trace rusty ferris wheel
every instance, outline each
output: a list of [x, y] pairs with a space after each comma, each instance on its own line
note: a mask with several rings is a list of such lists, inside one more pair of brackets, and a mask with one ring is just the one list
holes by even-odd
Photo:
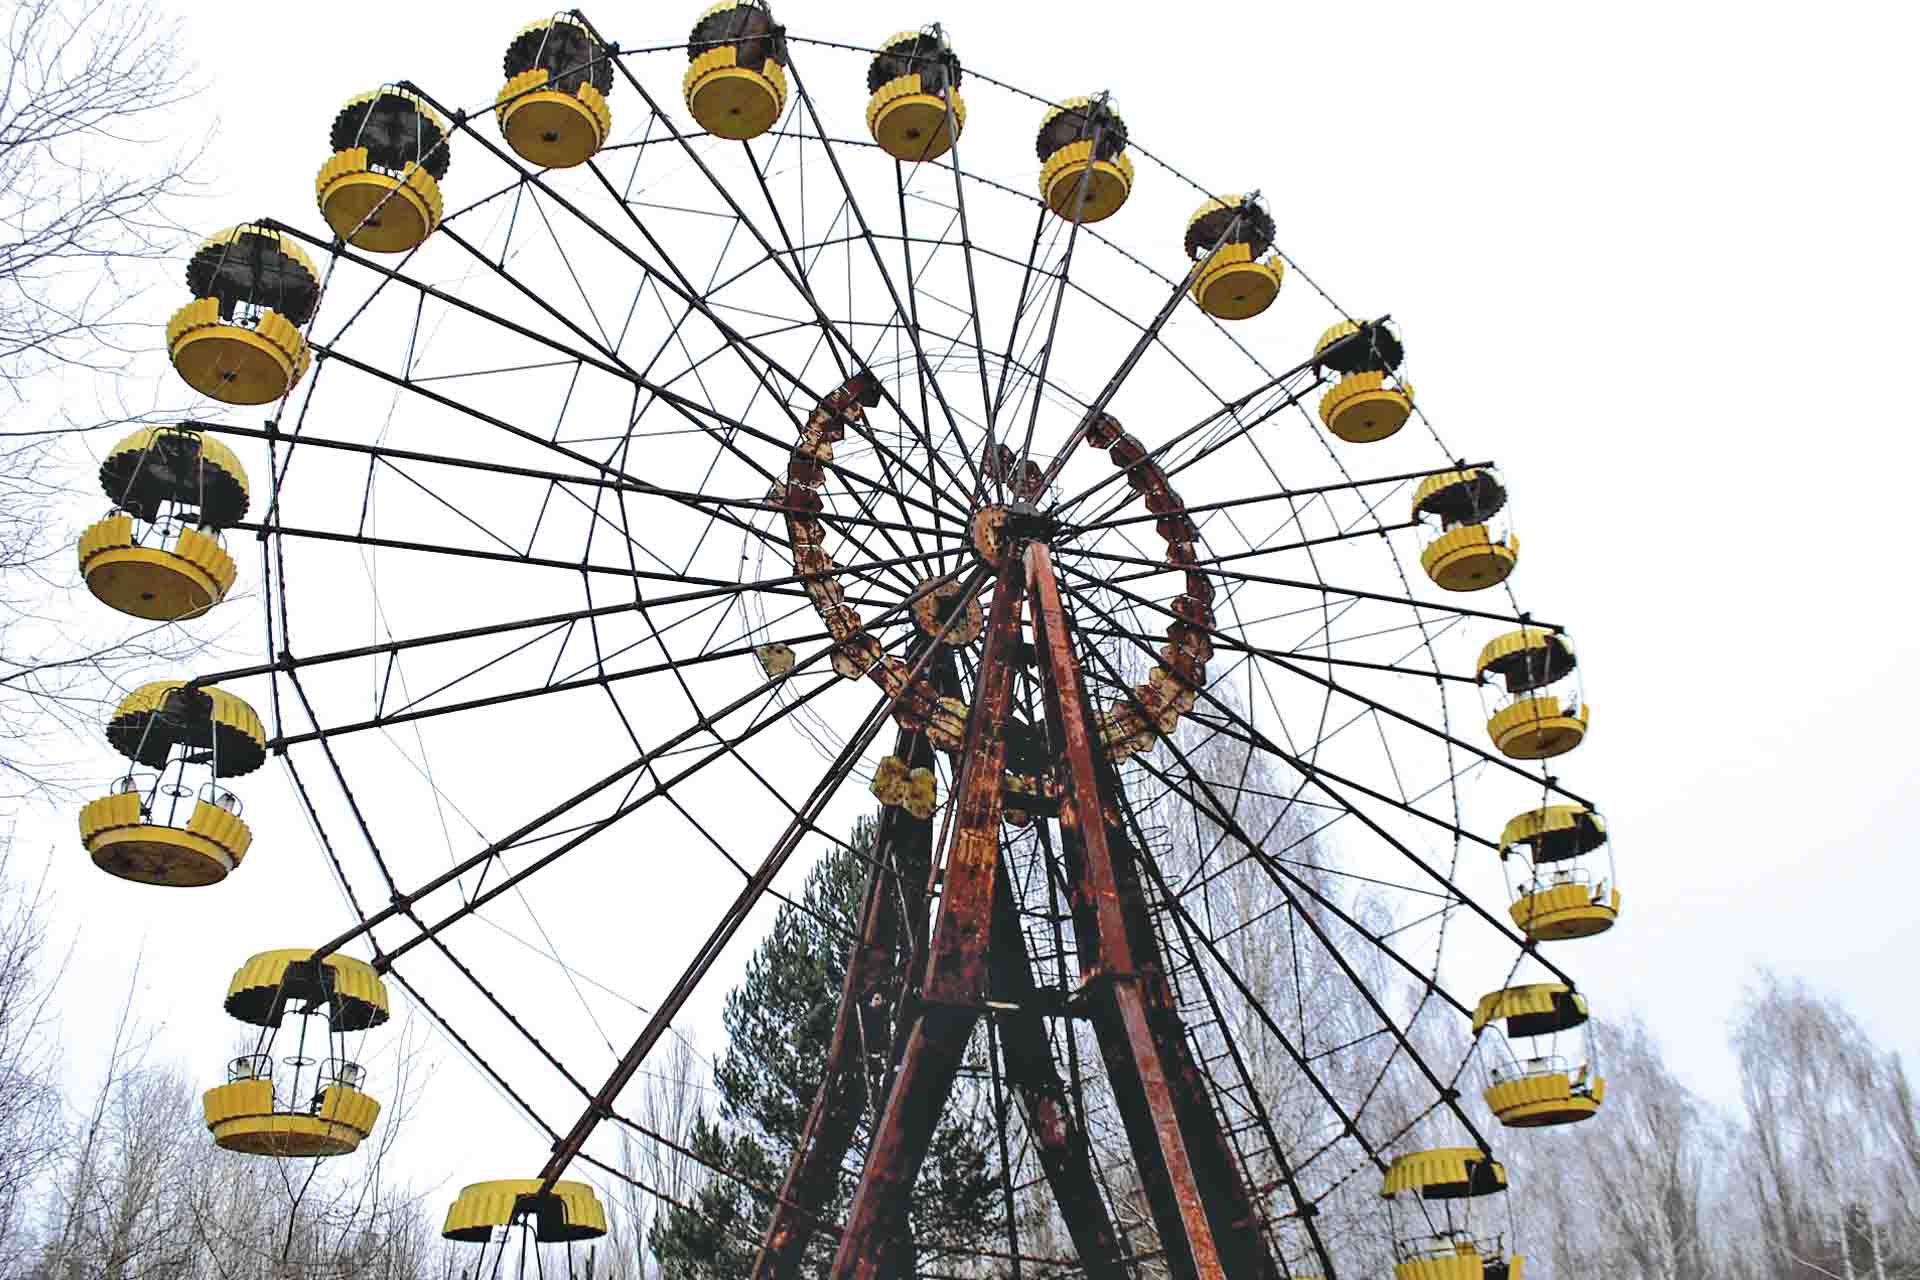
[[[576, 10], [524, 28], [482, 97], [396, 81], [346, 103], [315, 187], [325, 228], [264, 218], [209, 238], [166, 337], [179, 374], [230, 412], [134, 435], [101, 468], [112, 510], [80, 543], [88, 586], [109, 607], [190, 627], [243, 579], [240, 538], [258, 544], [263, 660], [134, 690], [107, 728], [131, 770], [80, 817], [93, 861], [125, 879], [195, 887], [267, 876], [293, 832], [252, 832], [225, 781], [281, 756], [356, 919], [324, 945], [256, 954], [233, 977], [226, 1008], [261, 1037], [206, 1097], [215, 1141], [277, 1159], [347, 1154], [379, 1121], [353, 1046], [387, 1019], [390, 980], [441, 1025], [548, 1148], [530, 1177], [469, 1186], [445, 1227], [499, 1265], [511, 1242], [572, 1248], [607, 1229], [585, 1171], [664, 1196], [608, 1154], [607, 1133], [674, 1145], [624, 1104], [807, 840], [847, 847], [845, 814], [880, 806], [839, 1010], [798, 1147], [752, 1233], [755, 1277], [896, 1275], [907, 1202], [941, 1115], [973, 1098], [993, 1125], [1005, 1219], [962, 1245], [922, 1247], [924, 1274], [1251, 1277], [1356, 1275], [1378, 1239], [1405, 1280], [1518, 1276], [1521, 1260], [1500, 1228], [1497, 1126], [1563, 1125], [1594, 1115], [1605, 1091], [1579, 1046], [1587, 1007], [1550, 946], [1607, 930], [1619, 912], [1603, 819], [1545, 763], [1579, 745], [1589, 724], [1566, 631], [1519, 608], [1505, 484], [1492, 464], [1455, 457], [1415, 401], [1396, 325], [1343, 310], [1280, 249], [1282, 209], [1196, 185], [1136, 140], [1115, 96], [1035, 97], [966, 67], [937, 25], [862, 48], [790, 35], [758, 0], [727, 0], [674, 43], [623, 46]], [[617, 940], [627, 972], [600, 984], [569, 961], [589, 935]], [[1135, 226], [1154, 189], [1181, 193], [1180, 219]], [[1504, 901], [1474, 886], [1508, 868]]]

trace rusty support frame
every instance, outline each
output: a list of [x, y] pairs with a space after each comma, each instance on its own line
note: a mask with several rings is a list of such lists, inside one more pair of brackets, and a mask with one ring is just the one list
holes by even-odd
[[989, 994], [988, 954], [995, 887], [999, 877], [999, 845], [1006, 746], [1004, 734], [1018, 654], [1022, 575], [1009, 565], [1000, 572], [988, 620], [979, 681], [960, 760], [960, 774], [952, 801], [953, 830], [943, 863], [941, 902], [921, 983], [921, 1010], [910, 1031], [876, 1129], [831, 1270], [834, 1280], [879, 1280], [888, 1274], [910, 1193], [957, 1076], [969, 1040]]
[[[834, 1030], [819, 1087], [769, 1221], [751, 1274], [752, 1280], [793, 1280], [834, 1188], [839, 1170], [853, 1139], [864, 1102], [873, 1097], [884, 1099], [892, 1067], [889, 1014], [897, 1006], [915, 948], [911, 944], [912, 918], [921, 913], [921, 895], [931, 854], [932, 824], [899, 808], [886, 809], [875, 843], [858, 943], [849, 956]], [[934, 756], [923, 734], [901, 730], [894, 751], [913, 768], [930, 767]], [[876, 1058], [876, 1045], [889, 1044], [889, 1052]]]
[[[1002, 783], [1015, 669], [1021, 663], [1023, 605], [1030, 603], [1048, 743], [1066, 794], [1059, 819], [1080, 959], [1082, 989], [1169, 1272], [1178, 1280], [1279, 1280], [1263, 1222], [1189, 1048], [1120, 810], [1111, 765], [1096, 744], [1091, 712], [1049, 548], [1037, 542], [1016, 551], [999, 569], [940, 871], [941, 899], [917, 993], [905, 990], [891, 1041], [893, 1074], [831, 1269], [833, 1280], [888, 1280], [897, 1264], [909, 1196], [983, 1010], [993, 1008], [1008, 1082], [1016, 1092], [1041, 1165], [1087, 1275], [1107, 1280], [1125, 1276], [1125, 1260], [1082, 1132], [1052, 1056], [1010, 882], [1001, 864]], [[851, 1140], [862, 1090], [878, 1088], [860, 1047], [890, 1029], [861, 1027], [884, 993], [904, 914], [887, 900], [886, 873], [878, 870], [869, 893], [862, 945], [849, 969], [827, 1071], [753, 1273], [754, 1280], [784, 1280], [794, 1274], [825, 1192]]]
[[1124, 1244], [1113, 1224], [1094, 1172], [1089, 1142], [1055, 1062], [1037, 1003], [1037, 991], [1008, 876], [1000, 876], [994, 900], [990, 960], [996, 998], [995, 1023], [999, 1030], [1005, 1075], [1019, 1102], [1023, 1120], [1085, 1276], [1092, 1280], [1126, 1280]]
[[1108, 803], [1116, 784], [1104, 753], [1096, 749], [1091, 714], [1048, 546], [1035, 542], [1025, 552], [1035, 624], [1035, 643], [1051, 747], [1063, 770], [1068, 798], [1061, 816], [1084, 986], [1116, 1099], [1171, 1273], [1179, 1280], [1263, 1280], [1280, 1275], [1265, 1240], [1262, 1223], [1195, 1064], [1172, 995], [1135, 864], [1116, 806]]

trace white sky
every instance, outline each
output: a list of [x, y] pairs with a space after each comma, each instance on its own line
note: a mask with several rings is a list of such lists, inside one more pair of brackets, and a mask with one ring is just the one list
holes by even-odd
[[[1356, 313], [1391, 312], [1407, 333], [1422, 402], [1461, 450], [1502, 463], [1526, 550], [1518, 582], [1531, 609], [1576, 631], [1595, 731], [1560, 772], [1608, 813], [1626, 902], [1620, 929], [1565, 958], [1600, 1012], [1641, 1011], [1666, 1042], [1684, 1079], [1733, 1101], [1721, 1032], [1749, 966], [1761, 962], [1840, 993], [1879, 1038], [1913, 1058], [1920, 1026], [1907, 983], [1920, 879], [1905, 863], [1920, 814], [1909, 735], [1915, 643], [1901, 540], [1909, 535], [1915, 415], [1900, 381], [1916, 331], [1907, 300], [1920, 282], [1911, 227], [1912, 11], [1902, 6], [1442, 5], [1288, 6], [1276, 24], [1228, 21], [1221, 11], [982, 3], [949, 13], [867, 2], [785, 3], [779, 14], [794, 32], [867, 44], [897, 28], [942, 18], [968, 67], [1055, 97], [1110, 87], [1138, 140], [1217, 189], [1262, 188], [1286, 249]], [[221, 124], [208, 152], [207, 231], [265, 211], [316, 227], [310, 186], [337, 103], [383, 79], [410, 78], [452, 101], [491, 95], [506, 38], [538, 11], [522, 4], [262, 6], [185, 0], [177, 6]], [[217, 910], [102, 882], [74, 849], [63, 814], [45, 823], [63, 853], [52, 878], [64, 908], [84, 924], [82, 963], [67, 1010], [77, 1055], [109, 1022], [135, 938], [144, 938], [148, 1006], [172, 1025], [163, 1046], [214, 1067], [227, 1050], [216, 1007], [233, 955]], [[331, 936], [344, 920], [304, 833], [272, 832], [242, 874], [301, 887], [247, 902], [288, 939]], [[683, 40], [695, 11], [626, 4], [591, 16], [630, 45]], [[1128, 242], [1172, 248], [1179, 230], [1129, 225]], [[1030, 152], [969, 163], [1012, 175], [1032, 168]], [[1313, 335], [1267, 334], [1276, 358]], [[622, 939], [588, 952], [624, 964]], [[271, 771], [253, 789], [287, 788]]]

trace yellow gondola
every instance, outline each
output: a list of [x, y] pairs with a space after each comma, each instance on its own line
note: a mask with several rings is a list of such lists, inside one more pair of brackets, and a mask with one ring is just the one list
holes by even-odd
[[1477, 1148], [1441, 1148], [1407, 1153], [1395, 1158], [1385, 1175], [1381, 1194], [1391, 1205], [1395, 1280], [1520, 1280], [1523, 1258], [1508, 1254], [1503, 1239], [1477, 1227], [1475, 1201], [1507, 1190], [1505, 1167]]
[[902, 32], [888, 38], [872, 61], [868, 72], [869, 102], [866, 119], [875, 142], [893, 158], [908, 163], [938, 159], [950, 150], [966, 124], [966, 105], [957, 89], [963, 73], [959, 62], [937, 28], [923, 32]]
[[765, 0], [722, 0], [705, 11], [693, 28], [689, 43], [690, 66], [683, 82], [684, 99], [695, 120], [709, 133], [732, 140], [748, 140], [766, 133], [783, 113], [788, 95], [785, 30], [774, 21]]
[[1202, 265], [1190, 292], [1202, 310], [1220, 319], [1239, 320], [1259, 315], [1276, 300], [1284, 273], [1284, 262], [1273, 252], [1275, 225], [1270, 212], [1253, 196], [1231, 195], [1208, 201], [1190, 218], [1184, 241], [1187, 257]]
[[614, 64], [604, 45], [578, 17], [564, 13], [522, 27], [510, 44], [502, 62], [506, 81], [496, 97], [495, 117], [507, 145], [526, 162], [545, 168], [564, 169], [584, 163], [601, 150], [611, 133], [612, 117], [606, 99], [613, 86]]
[[302, 330], [317, 309], [320, 279], [309, 258], [290, 237], [261, 224], [242, 224], [210, 238], [191, 257], [186, 280], [195, 300], [172, 315], [166, 332], [170, 360], [183, 379], [198, 392], [232, 405], [259, 405], [277, 401], [293, 389], [312, 361]]
[[444, 211], [440, 185], [450, 166], [447, 126], [417, 94], [390, 85], [350, 100], [335, 117], [330, 136], [333, 152], [316, 177], [316, 193], [322, 214], [335, 234], [354, 247], [380, 253], [407, 252], [421, 245], [439, 225]]
[[236, 456], [218, 441], [187, 427], [143, 428], [113, 446], [100, 467], [100, 482], [115, 512], [85, 529], [78, 545], [79, 567], [92, 595], [120, 612], [151, 621], [180, 621], [200, 616], [222, 600], [237, 579], [237, 566], [222, 544], [219, 531], [243, 518], [249, 502], [247, 475]]
[[1519, 1255], [1508, 1256], [1498, 1238], [1484, 1241], [1442, 1235], [1396, 1247], [1395, 1280], [1522, 1280], [1525, 1259]]
[[1611, 848], [1603, 817], [1583, 805], [1553, 805], [1519, 814], [1508, 822], [1499, 840], [1503, 861], [1517, 854], [1525, 860], [1529, 873], [1509, 909], [1515, 923], [1531, 941], [1554, 941], [1589, 937], [1613, 928], [1622, 903], [1609, 857], [1604, 868], [1592, 866], [1596, 854]]
[[1413, 410], [1413, 388], [1394, 376], [1404, 356], [1399, 338], [1384, 325], [1346, 321], [1328, 328], [1315, 346], [1317, 364], [1342, 375], [1322, 397], [1318, 410], [1323, 423], [1335, 436], [1350, 443], [1369, 443], [1389, 438], [1402, 428]]
[[[222, 881], [243, 859], [251, 846], [252, 834], [240, 816], [239, 799], [219, 785], [221, 779], [253, 772], [264, 762], [266, 734], [257, 716], [243, 700], [220, 689], [196, 689], [174, 680], [142, 686], [120, 702], [106, 732], [110, 741], [124, 756], [157, 772], [145, 779], [136, 773], [120, 779], [109, 795], [85, 804], [78, 817], [82, 843], [98, 867], [126, 880], [173, 887], [198, 887]], [[204, 771], [209, 780], [196, 787], [190, 779]]]
[[1423, 1200], [1463, 1200], [1503, 1192], [1508, 1188], [1505, 1166], [1477, 1148], [1457, 1148], [1438, 1148], [1405, 1153], [1395, 1158], [1384, 1177], [1381, 1195], [1386, 1198], [1417, 1194]]
[[1134, 184], [1134, 167], [1125, 153], [1128, 132], [1123, 120], [1103, 95], [1098, 98], [1074, 97], [1046, 112], [1035, 146], [1042, 165], [1039, 182], [1042, 199], [1056, 215], [1073, 222], [1096, 223], [1114, 215], [1125, 203]]
[[496, 1232], [516, 1225], [530, 1226], [537, 1243], [579, 1242], [604, 1236], [608, 1229], [605, 1212], [590, 1184], [559, 1179], [544, 1196], [539, 1178], [480, 1182], [467, 1185], [450, 1206], [442, 1230], [443, 1237], [456, 1242], [485, 1244], [492, 1240]]
[[1495, 472], [1485, 468], [1465, 468], [1429, 476], [1417, 487], [1411, 507], [1414, 521], [1433, 519], [1440, 529], [1422, 548], [1421, 565], [1433, 583], [1448, 591], [1464, 592], [1481, 590], [1504, 582], [1515, 568], [1519, 554], [1518, 538], [1490, 529], [1490, 522], [1506, 507], [1507, 491]]
[[[391, 1011], [384, 982], [366, 962], [332, 953], [316, 961], [312, 950], [288, 949], [254, 955], [237, 970], [229, 986], [224, 1008], [238, 1020], [261, 1029], [253, 1051], [230, 1060], [226, 1083], [204, 1092], [202, 1113], [218, 1146], [240, 1153], [278, 1157], [315, 1157], [349, 1154], [371, 1133], [380, 1113], [380, 1102], [363, 1090], [364, 1070], [346, 1055], [345, 1035], [385, 1024]], [[295, 1053], [275, 1058], [276, 1049], [289, 1017], [298, 1021]], [[324, 1059], [312, 1055], [316, 1040], [328, 1049]]]
[[1593, 1073], [1585, 1035], [1580, 1034], [1576, 1060], [1558, 1054], [1558, 1036], [1583, 1030], [1590, 1017], [1585, 999], [1562, 983], [1541, 983], [1511, 987], [1484, 995], [1476, 1008], [1472, 1025], [1476, 1036], [1491, 1023], [1504, 1023], [1512, 1058], [1490, 1069], [1490, 1082], [1483, 1095], [1494, 1116], [1507, 1127], [1546, 1127], [1576, 1123], [1594, 1116], [1605, 1097], [1605, 1081]]
[[1591, 716], [1572, 678], [1577, 665], [1571, 641], [1562, 633], [1527, 627], [1490, 640], [1478, 658], [1477, 671], [1483, 679], [1493, 677], [1502, 681], [1507, 696], [1488, 720], [1488, 732], [1498, 750], [1509, 758], [1534, 760], [1558, 756], [1578, 746], [1586, 734]]

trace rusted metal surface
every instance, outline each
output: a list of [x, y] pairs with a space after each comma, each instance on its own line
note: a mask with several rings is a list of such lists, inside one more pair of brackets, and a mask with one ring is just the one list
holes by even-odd
[[911, 1031], [879, 1129], [873, 1138], [830, 1274], [834, 1280], [883, 1280], [889, 1273], [912, 1187], [942, 1115], [980, 1011], [935, 1005], [926, 1009]]
[[[1206, 1082], [1192, 1055], [1187, 1034], [1157, 960], [1148, 971], [1152, 976], [1129, 992], [1123, 987], [1117, 992], [1132, 1040], [1142, 1028], [1160, 1047], [1164, 1076], [1148, 1094], [1156, 1099], [1155, 1117], [1171, 1115], [1186, 1140], [1188, 1157], [1226, 1275], [1257, 1280], [1276, 1280], [1280, 1273], [1270, 1253], [1260, 1211], [1253, 1200], [1250, 1185], [1212, 1107]], [[1143, 904], [1137, 913], [1129, 911], [1130, 932], [1144, 933], [1151, 944], [1151, 928], [1137, 884], [1129, 886], [1123, 877], [1121, 896]], [[1109, 821], [1108, 844], [1118, 866], [1130, 863], [1118, 824]], [[1166, 1112], [1159, 1111], [1157, 1088], [1163, 1086]]]
[[1042, 470], [1037, 463], [1030, 460], [1022, 461], [1008, 445], [998, 444], [983, 448], [983, 473], [986, 479], [998, 481], [1016, 498], [1032, 499], [1038, 497], [1046, 483]]
[[957, 575], [942, 575], [926, 579], [916, 586], [919, 597], [912, 606], [913, 617], [922, 634], [939, 639], [950, 646], [966, 646], [978, 638], [984, 628], [984, 614], [977, 600], [963, 598], [963, 579]]
[[1103, 415], [1084, 433], [1088, 441], [1107, 449], [1110, 459], [1155, 518], [1155, 531], [1166, 545], [1168, 566], [1185, 568], [1185, 591], [1171, 606], [1179, 618], [1167, 631], [1168, 643], [1159, 650], [1162, 662], [1134, 692], [1134, 699], [1114, 702], [1098, 712], [1094, 721], [1101, 747], [1108, 758], [1115, 761], [1152, 749], [1159, 733], [1171, 733], [1197, 703], [1198, 692], [1208, 684], [1206, 664], [1214, 653], [1211, 641], [1213, 585], [1196, 567], [1199, 530], [1187, 512], [1187, 506], [1149, 450], [1109, 415]]
[[[973, 705], [967, 720], [942, 875], [941, 906], [926, 948], [916, 1017], [890, 1024], [899, 993], [867, 944], [849, 971], [828, 1070], [753, 1275], [758, 1280], [792, 1276], [857, 1124], [862, 1099], [885, 1098], [831, 1271], [834, 1280], [885, 1280], [892, 1272], [910, 1194], [983, 1007], [993, 1000], [1006, 1069], [1050, 1187], [1086, 1274], [1120, 1280], [1123, 1253], [1049, 1042], [1000, 848], [1014, 673], [1021, 659], [1023, 595], [1032, 608], [1052, 772], [1064, 797], [1059, 813], [1085, 996], [1169, 1272], [1178, 1280], [1266, 1280], [1278, 1276], [1257, 1213], [1188, 1047], [1120, 815], [1112, 806], [1112, 768], [1098, 741], [1047, 547], [1034, 542], [1018, 564], [1003, 562], [995, 588]], [[1205, 657], [1174, 640], [1175, 659], [1141, 687], [1157, 716], [1177, 709]], [[870, 893], [864, 928], [901, 929], [911, 918]], [[908, 695], [906, 672], [881, 663], [872, 676]], [[1206, 601], [1183, 597], [1201, 629]], [[914, 821], [892, 809], [889, 822]]]
[[1080, 1126], [1055, 1061], [1038, 1006], [1038, 996], [1009, 881], [1003, 876], [996, 887], [990, 957], [995, 1000], [1015, 1008], [995, 1010], [1006, 1078], [1016, 1097], [1027, 1129], [1084, 1274], [1094, 1280], [1125, 1280], [1122, 1242], [1115, 1229], [1095, 1177], [1088, 1140]]
[[[754, 1280], [788, 1280], [795, 1276], [822, 1209], [833, 1196], [837, 1176], [868, 1098], [885, 1092], [892, 1067], [890, 1011], [898, 1005], [912, 951], [903, 945], [902, 901], [918, 901], [931, 851], [932, 823], [901, 808], [886, 810], [876, 837], [858, 946], [850, 954], [834, 1029], [821, 1081], [768, 1224], [751, 1275]], [[894, 754], [915, 769], [930, 767], [934, 755], [922, 736], [901, 731]]]
[[[837, 564], [826, 548], [825, 504], [822, 495], [835, 444], [844, 438], [848, 427], [865, 427], [865, 408], [880, 403], [881, 387], [873, 375], [861, 371], [823, 398], [807, 420], [791, 453], [786, 481], [776, 481], [768, 491], [767, 502], [784, 513], [790, 556], [796, 575], [804, 575], [803, 589], [836, 645], [832, 668], [845, 679], [873, 679], [895, 702], [895, 719], [903, 730], [926, 733], [935, 748], [951, 753], [960, 749], [967, 707], [956, 698], [942, 696], [926, 679], [911, 680], [909, 668], [899, 658], [885, 657], [858, 610], [848, 603]], [[979, 613], [977, 605], [961, 599], [964, 593], [956, 580], [944, 596], [930, 595], [914, 604], [912, 613], [929, 634], [941, 634], [944, 625], [952, 643], [965, 643], [973, 637], [956, 638]], [[949, 605], [961, 615], [949, 617]]]
[[1006, 557], [1009, 549], [1006, 531], [1011, 512], [1007, 506], [994, 504], [981, 507], [969, 520], [970, 545], [979, 561], [990, 566], [998, 567]]
[[993, 887], [999, 868], [1001, 793], [1007, 750], [1004, 728], [1011, 704], [1023, 590], [1022, 576], [1015, 565], [1005, 568], [995, 588], [973, 706], [961, 758], [963, 763], [954, 797], [953, 833], [944, 860], [942, 901], [922, 990], [926, 1000], [936, 1004], [977, 1007], [986, 994], [986, 956]]
[[835, 1280], [880, 1280], [885, 1276], [909, 1195], [949, 1097], [970, 1036], [988, 993], [988, 961], [994, 891], [999, 875], [999, 845], [1006, 746], [1003, 732], [1011, 701], [1024, 581], [1017, 564], [1004, 566], [995, 587], [974, 703], [966, 728], [950, 838], [944, 857], [941, 903], [921, 984], [921, 1014], [908, 1033], [842, 1234], [831, 1273]]
[[1173, 1000], [1129, 844], [1110, 798], [1114, 784], [1107, 757], [1099, 747], [1048, 549], [1036, 543], [1025, 550], [1041, 678], [1053, 746], [1062, 762], [1067, 795], [1061, 814], [1062, 839], [1075, 896], [1074, 913], [1083, 980], [1103, 1056], [1170, 1271], [1179, 1280], [1266, 1280], [1279, 1275], [1246, 1186], [1207, 1096]]

